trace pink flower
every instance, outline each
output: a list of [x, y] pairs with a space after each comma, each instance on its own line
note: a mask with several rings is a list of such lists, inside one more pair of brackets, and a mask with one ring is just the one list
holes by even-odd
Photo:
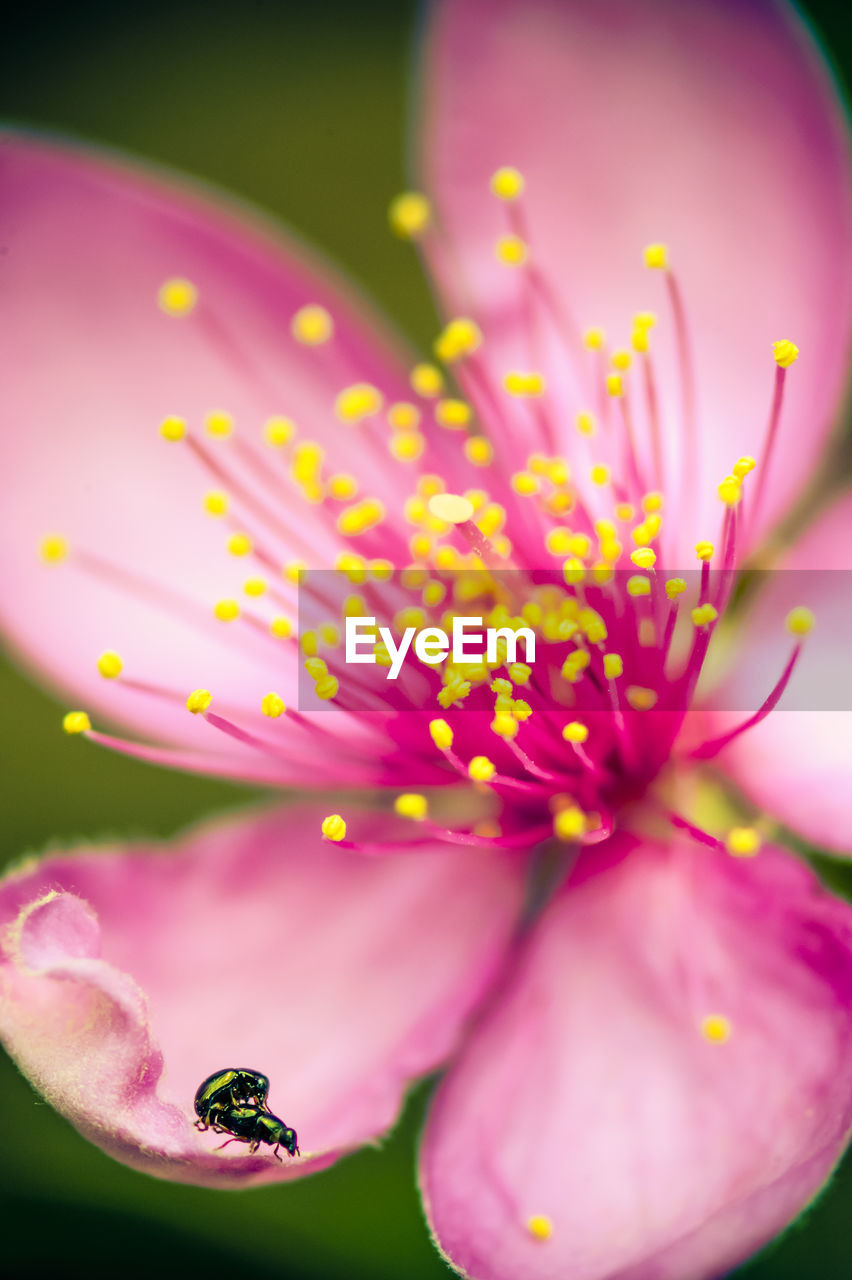
[[[481, 1280], [686, 1280], [718, 1274], [764, 1243], [812, 1199], [841, 1155], [852, 1123], [852, 913], [783, 848], [782, 827], [837, 853], [848, 850], [850, 717], [818, 701], [821, 675], [839, 708], [850, 603], [822, 570], [846, 569], [852, 498], [837, 495], [778, 564], [713, 679], [706, 666], [731, 622], [733, 574], [799, 498], [826, 444], [843, 377], [852, 290], [852, 207], [846, 127], [822, 63], [792, 12], [776, 3], [452, 0], [436, 6], [427, 50], [423, 188], [391, 207], [396, 229], [418, 240], [447, 309], [436, 365], [413, 363], [303, 251], [194, 193], [80, 150], [17, 134], [2, 139], [4, 396], [1, 619], [20, 654], [86, 706], [65, 727], [140, 758], [288, 787], [384, 787], [377, 813], [306, 805], [203, 829], [168, 858], [136, 850], [52, 856], [5, 879], [0, 1027], [21, 1068], [83, 1132], [119, 1158], [164, 1176], [219, 1185], [309, 1173], [389, 1128], [409, 1081], [449, 1060], [422, 1139], [421, 1185], [434, 1238], [456, 1268]], [[332, 631], [295, 635], [297, 566], [339, 570], [357, 613], [406, 605], [428, 624], [448, 610], [441, 573], [484, 566], [495, 575], [486, 608], [536, 630], [536, 664], [408, 665], [397, 683], [374, 685], [344, 663]], [[271, 1076], [270, 1106], [298, 1131], [303, 1157], [282, 1163], [192, 1128], [194, 1087], [224, 1066], [249, 1066]], [[729, 818], [705, 813], [709, 778], [727, 788]], [[89, 728], [95, 712], [126, 727], [128, 739]], [[325, 604], [326, 584], [307, 575], [302, 599]], [[802, 679], [810, 710], [784, 710]], [[413, 563], [423, 572], [386, 583], [387, 569]]]

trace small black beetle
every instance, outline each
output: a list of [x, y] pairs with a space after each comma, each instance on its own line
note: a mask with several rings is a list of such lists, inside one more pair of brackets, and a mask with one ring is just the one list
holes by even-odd
[[278, 1154], [278, 1149], [282, 1144], [291, 1156], [300, 1154], [295, 1131], [284, 1124], [279, 1118], [254, 1105], [234, 1106], [217, 1118], [216, 1130], [233, 1134], [218, 1150], [235, 1141], [249, 1142], [249, 1152], [254, 1153], [262, 1142], [274, 1147], [273, 1153], [278, 1160], [282, 1159]]
[[199, 1119], [195, 1122], [197, 1128], [203, 1131], [211, 1127], [217, 1131], [221, 1124], [220, 1117], [236, 1106], [254, 1103], [260, 1110], [266, 1110], [266, 1100], [269, 1089], [269, 1079], [261, 1073], [247, 1069], [225, 1069], [213, 1073], [200, 1085], [195, 1095], [194, 1108]]

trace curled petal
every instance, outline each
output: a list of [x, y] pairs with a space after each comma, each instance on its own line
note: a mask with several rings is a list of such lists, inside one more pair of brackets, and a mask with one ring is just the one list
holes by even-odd
[[[23, 865], [0, 885], [0, 1031], [14, 1059], [54, 1106], [109, 1155], [161, 1177], [209, 1185], [234, 1185], [312, 1173], [354, 1147], [375, 1140], [392, 1125], [410, 1081], [438, 1065], [454, 1047], [466, 1019], [499, 968], [522, 899], [522, 873], [507, 855], [464, 853], [434, 844], [402, 856], [367, 857], [321, 840], [321, 813], [305, 808], [244, 817], [200, 828], [172, 852], [139, 847], [53, 856]], [[279, 1165], [265, 1145], [254, 1155], [240, 1142], [216, 1151], [223, 1137], [194, 1129], [194, 1091], [212, 1071], [245, 1065], [270, 1077], [269, 1107], [297, 1131], [303, 1157]], [[364, 834], [381, 835], [381, 819], [364, 815], [350, 823]]]
[[[842, 109], [824, 63], [792, 6], [772, 0], [711, 0], [690, 5], [664, 0], [445, 0], [438, 10], [424, 73], [422, 184], [433, 193], [446, 240], [433, 240], [433, 261], [447, 307], [478, 319], [485, 335], [482, 359], [496, 385], [508, 371], [542, 359], [563, 449], [573, 450], [569, 424], [578, 408], [596, 411], [602, 376], [591, 351], [584, 351], [576, 336], [590, 326], [603, 326], [611, 349], [630, 345], [633, 315], [649, 310], [659, 315], [650, 346], [661, 404], [665, 473], [674, 497], [684, 430], [679, 356], [662, 273], [643, 266], [643, 247], [663, 242], [683, 295], [696, 374], [700, 438], [699, 492], [684, 503], [677, 549], [689, 557], [695, 539], [714, 536], [719, 518], [716, 486], [741, 454], [760, 455], [775, 368], [770, 345], [779, 338], [794, 339], [802, 355], [789, 377], [783, 418], [760, 524], [778, 516], [807, 478], [826, 440], [844, 376], [852, 312], [852, 210], [848, 140]], [[508, 230], [507, 209], [489, 193], [489, 178], [500, 166], [516, 166], [527, 180], [519, 207], [533, 271], [538, 273], [537, 336], [530, 350], [530, 291], [495, 256], [495, 241]], [[635, 415], [642, 413], [644, 386], [637, 359], [627, 381]], [[531, 446], [534, 421], [522, 406], [509, 420]]]
[[852, 1092], [847, 1065], [852, 1042], [852, 910], [821, 890], [811, 872], [774, 848], [747, 862], [692, 847], [631, 846], [624, 840], [586, 858], [574, 882], [551, 904], [517, 966], [504, 999], [487, 1014], [439, 1089], [421, 1147], [421, 1182], [429, 1219], [439, 1245], [459, 1271], [480, 1280], [705, 1280], [725, 1272], [782, 1228], [812, 1198], [840, 1156], [852, 1121]]

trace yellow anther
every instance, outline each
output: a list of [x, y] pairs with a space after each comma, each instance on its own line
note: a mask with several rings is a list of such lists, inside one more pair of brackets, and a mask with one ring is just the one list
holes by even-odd
[[[305, 630], [300, 637], [300, 647], [303, 653], [310, 659], [315, 659], [318, 652], [318, 647], [319, 643], [317, 633], [312, 630]], [[321, 674], [327, 674], [327, 669], [326, 664], [322, 662], [323, 670]]]
[[504, 388], [510, 395], [520, 398], [530, 398], [542, 396], [546, 389], [545, 379], [541, 373], [533, 371], [528, 372], [510, 371], [504, 377], [503, 382]]
[[552, 1234], [553, 1228], [551, 1219], [547, 1216], [538, 1214], [529, 1217], [526, 1224], [528, 1232], [535, 1238], [541, 1240], [547, 1240]]
[[59, 563], [67, 558], [69, 549], [66, 539], [59, 535], [49, 535], [43, 538], [39, 546], [39, 553], [43, 561], [50, 564]]
[[547, 533], [545, 544], [547, 549], [551, 554], [560, 556], [567, 555], [571, 548], [571, 544], [572, 534], [570, 529], [561, 526], [552, 529]]
[[658, 695], [656, 691], [647, 687], [637, 686], [628, 686], [625, 692], [626, 698], [629, 704], [634, 710], [641, 711], [648, 710], [654, 707], [658, 699]]
[[590, 436], [594, 435], [596, 428], [595, 416], [589, 412], [582, 411], [577, 414], [575, 422], [579, 433], [586, 436]]
[[474, 352], [481, 344], [482, 334], [475, 322], [467, 318], [461, 317], [450, 321], [435, 340], [434, 349], [439, 359], [446, 363], [453, 363]]
[[547, 467], [546, 473], [547, 477], [553, 485], [558, 486], [567, 484], [570, 479], [571, 472], [567, 462], [563, 459], [559, 458], [555, 458], [550, 461]]
[[389, 406], [387, 413], [388, 422], [392, 428], [401, 431], [415, 431], [419, 425], [421, 418], [421, 411], [415, 404], [408, 402], [395, 402]]
[[735, 827], [728, 832], [725, 842], [728, 852], [735, 857], [753, 857], [760, 851], [761, 843], [761, 837], [756, 829], [748, 827]]
[[428, 499], [428, 511], [438, 519], [452, 525], [461, 524], [471, 520], [474, 514], [474, 508], [469, 499], [461, 495], [444, 493], [437, 493]]
[[529, 703], [522, 699], [513, 699], [511, 709], [513, 716], [520, 722], [525, 722], [532, 714], [532, 708]]
[[182, 278], [172, 278], [165, 281], [160, 287], [158, 294], [158, 304], [165, 313], [174, 316], [182, 316], [191, 313], [197, 303], [198, 297], [197, 289], [189, 280]]
[[712, 624], [718, 617], [718, 612], [714, 606], [708, 602], [692, 609], [691, 616], [693, 623], [696, 627], [706, 627]]
[[224, 516], [229, 511], [229, 496], [223, 491], [219, 490], [210, 491], [204, 496], [203, 503], [204, 510], [209, 514], [216, 517]]
[[296, 433], [296, 425], [291, 419], [281, 416], [272, 416], [265, 422], [263, 432], [266, 443], [273, 447], [283, 447], [291, 441]]
[[162, 438], [170, 442], [176, 442], [180, 441], [185, 437], [187, 428], [185, 420], [177, 416], [171, 415], [161, 421], [159, 430]]
[[[327, 665], [323, 659], [313, 656], [307, 659], [304, 663], [304, 668], [315, 682], [325, 678], [328, 674], [328, 670]], [[309, 634], [313, 635], [313, 633], [305, 633], [302, 639], [302, 646], [304, 650], [304, 638]]]
[[599, 586], [603, 586], [610, 582], [615, 574], [612, 565], [605, 560], [601, 560], [594, 563], [591, 567], [593, 581]]
[[217, 602], [214, 607], [214, 614], [217, 619], [224, 622], [232, 621], [239, 617], [240, 609], [238, 602], [232, 599], [224, 599]]
[[204, 423], [207, 433], [216, 438], [226, 438], [232, 434], [234, 428], [233, 417], [225, 411], [214, 411], [207, 414]]
[[589, 653], [584, 650], [576, 650], [566, 658], [561, 669], [561, 676], [571, 684], [577, 684], [582, 677], [582, 673], [589, 665], [591, 660]]
[[342, 841], [346, 837], [347, 825], [341, 814], [330, 814], [322, 821], [321, 828], [322, 835], [327, 839], [334, 842]]
[[316, 694], [321, 700], [326, 701], [332, 700], [337, 694], [339, 690], [339, 682], [335, 676], [327, 675], [318, 680], [315, 685], [315, 690]]
[[417, 492], [422, 498], [427, 499], [438, 493], [443, 493], [446, 489], [446, 485], [442, 477], [430, 474], [426, 474], [419, 477], [417, 485]]
[[109, 679], [115, 679], [120, 675], [123, 669], [123, 663], [118, 653], [111, 651], [106, 651], [100, 655], [97, 661], [97, 668], [102, 677]]
[[354, 476], [347, 473], [336, 473], [329, 478], [327, 485], [329, 495], [336, 500], [341, 501], [350, 500], [358, 494], [358, 483]]
[[370, 574], [376, 581], [389, 581], [393, 575], [394, 567], [391, 561], [384, 559], [378, 558], [370, 561], [368, 566]]
[[[366, 581], [367, 573], [366, 563], [362, 556], [352, 552], [342, 552], [335, 561], [335, 569], [339, 572], [344, 573], [350, 582], [354, 585], [360, 585]], [[359, 610], [362, 614], [366, 612], [366, 607]]]
[[710, 561], [714, 555], [715, 549], [714, 544], [708, 541], [700, 541], [695, 544], [696, 555], [699, 561], [706, 562]]
[[433, 741], [438, 748], [442, 750], [448, 750], [452, 747], [453, 741], [453, 730], [446, 720], [442, 719], [433, 719], [429, 725], [429, 730]]
[[603, 486], [609, 483], [610, 477], [610, 470], [605, 464], [594, 464], [590, 470], [590, 477], [593, 483], [599, 486]]
[[357, 423], [380, 412], [383, 406], [384, 398], [381, 392], [371, 384], [365, 382], [351, 385], [339, 393], [335, 401], [335, 413], [339, 420], [348, 423]]
[[334, 623], [329, 622], [325, 622], [320, 625], [319, 630], [320, 638], [324, 644], [330, 647], [335, 647], [339, 646], [341, 637], [338, 629]]
[[641, 354], [647, 353], [650, 343], [648, 329], [636, 326], [633, 330], [631, 336], [631, 345], [634, 352]]
[[567, 585], [571, 586], [575, 586], [580, 584], [584, 581], [586, 573], [586, 568], [581, 559], [575, 556], [567, 558], [563, 563], [562, 570], [564, 579]]
[[682, 594], [686, 591], [686, 581], [681, 578], [671, 578], [666, 581], [665, 586], [666, 594], [670, 600], [674, 600], [678, 596]]
[[633, 597], [649, 596], [651, 589], [650, 579], [643, 575], [633, 575], [626, 581], [626, 589], [628, 594]]
[[514, 491], [520, 495], [525, 496], [530, 496], [539, 492], [541, 485], [539, 479], [534, 475], [529, 472], [522, 471], [514, 473], [511, 477], [510, 482]]
[[415, 461], [421, 457], [426, 445], [425, 439], [419, 432], [394, 435], [388, 442], [389, 452], [399, 461]]
[[498, 198], [505, 201], [513, 201], [520, 197], [524, 189], [525, 181], [521, 173], [515, 167], [505, 166], [498, 169], [491, 177], [490, 186], [491, 192]]
[[624, 393], [623, 384], [623, 380], [620, 374], [615, 372], [607, 374], [606, 381], [606, 390], [610, 397], [617, 398], [622, 397]]
[[730, 1021], [722, 1015], [714, 1014], [704, 1017], [701, 1026], [701, 1031], [705, 1038], [712, 1043], [724, 1043], [729, 1039], [732, 1033], [732, 1027]]
[[468, 774], [472, 780], [480, 782], [487, 782], [491, 780], [496, 773], [496, 769], [493, 763], [488, 757], [480, 755], [472, 758], [468, 766]]
[[488, 466], [493, 459], [493, 448], [489, 440], [482, 436], [471, 436], [464, 443], [464, 451], [468, 461], [477, 466]]
[[246, 595], [254, 598], [262, 596], [267, 590], [268, 585], [265, 578], [259, 577], [252, 577], [246, 580], [243, 585], [243, 590]]
[[288, 639], [293, 633], [293, 625], [291, 621], [284, 617], [280, 616], [273, 619], [269, 625], [269, 629], [272, 635], [280, 639]]
[[794, 343], [788, 340], [779, 340], [772, 343], [773, 355], [778, 366], [782, 368], [786, 368], [793, 364], [799, 355], [799, 349]]
[[788, 631], [795, 636], [803, 636], [809, 633], [815, 624], [815, 617], [811, 610], [802, 606], [797, 606], [787, 616], [785, 622]]
[[527, 684], [531, 678], [532, 672], [531, 667], [526, 664], [518, 663], [512, 663], [508, 669], [509, 675], [514, 683], [522, 686]]
[[569, 551], [575, 556], [581, 559], [588, 557], [591, 552], [591, 543], [589, 538], [584, 534], [571, 534], [569, 541]]
[[423, 821], [428, 815], [428, 802], [426, 796], [418, 793], [403, 793], [396, 797], [394, 803], [394, 810], [400, 816], [416, 821]]
[[430, 363], [419, 363], [411, 371], [410, 380], [412, 388], [421, 397], [429, 399], [437, 397], [442, 391], [444, 387], [444, 378], [440, 369]]
[[197, 689], [190, 694], [186, 701], [186, 707], [191, 713], [195, 715], [203, 713], [207, 711], [212, 701], [212, 694], [207, 689]]
[[463, 400], [452, 398], [446, 398], [438, 401], [435, 407], [435, 418], [440, 425], [450, 429], [463, 429], [471, 422], [473, 414], [470, 405]]
[[510, 714], [497, 714], [490, 724], [491, 730], [498, 736], [511, 741], [517, 734], [519, 730], [519, 725], [517, 720]]
[[308, 304], [297, 310], [291, 321], [291, 332], [296, 341], [309, 346], [321, 345], [330, 340], [333, 335], [334, 329], [333, 319], [329, 312], [320, 305]]
[[90, 719], [87, 713], [82, 711], [70, 711], [63, 717], [62, 726], [64, 730], [67, 734], [78, 734], [88, 732], [91, 728], [91, 724]]
[[644, 260], [646, 267], [654, 269], [665, 269], [667, 266], [667, 249], [666, 244], [656, 243], [645, 246], [644, 253]]
[[623, 673], [623, 659], [619, 654], [613, 653], [608, 653], [603, 655], [603, 664], [605, 677], [610, 680], [619, 678]]
[[632, 357], [630, 352], [625, 350], [620, 350], [613, 353], [611, 357], [611, 362], [614, 369], [620, 371], [625, 371], [629, 369], [632, 363]]
[[378, 499], [368, 498], [343, 509], [337, 517], [337, 529], [346, 536], [357, 536], [377, 526], [384, 519], [385, 509], [382, 503]]
[[306, 570], [306, 566], [303, 561], [295, 560], [286, 563], [282, 569], [282, 574], [286, 579], [295, 584], [299, 584], [301, 573]]
[[263, 696], [261, 703], [261, 708], [263, 715], [272, 718], [278, 718], [284, 714], [286, 710], [286, 706], [282, 698], [277, 693], [271, 692]]
[[497, 240], [495, 247], [495, 253], [498, 260], [506, 265], [515, 266], [524, 265], [528, 255], [528, 246], [522, 238], [516, 235], [506, 235]]
[[423, 235], [430, 225], [432, 214], [430, 202], [424, 195], [418, 192], [405, 192], [396, 196], [390, 204], [388, 214], [391, 229], [399, 238], [414, 240]]
[[648, 311], [644, 311], [636, 314], [633, 318], [633, 324], [635, 329], [651, 329], [657, 324], [657, 317], [655, 313]]
[[623, 523], [631, 522], [635, 515], [635, 509], [633, 505], [629, 503], [622, 502], [615, 505], [615, 513], [617, 520]]
[[738, 504], [742, 497], [742, 491], [739, 479], [733, 475], [729, 475], [722, 480], [717, 488], [717, 493], [721, 501], [728, 507], [733, 507]]
[[599, 327], [595, 326], [589, 328], [584, 332], [582, 340], [585, 347], [591, 350], [598, 350], [602, 349], [605, 343], [605, 331]]
[[638, 567], [645, 569], [652, 568], [656, 562], [656, 554], [650, 547], [641, 547], [631, 553], [630, 558], [633, 563]]
[[663, 508], [664, 502], [663, 494], [657, 491], [652, 491], [645, 494], [642, 500], [642, 509], [647, 514], [660, 512]]
[[587, 741], [589, 734], [588, 727], [576, 720], [565, 725], [562, 730], [563, 739], [568, 742], [581, 744]]
[[741, 480], [755, 468], [756, 464], [756, 459], [747, 455], [739, 458], [732, 469], [733, 474], [737, 479]]
[[245, 533], [238, 532], [232, 534], [228, 539], [226, 544], [228, 552], [233, 555], [238, 557], [245, 556], [251, 553], [253, 549], [253, 544], [251, 538]]
[[585, 834], [587, 827], [586, 815], [576, 805], [570, 804], [556, 811], [553, 821], [554, 835], [560, 840], [568, 842], [576, 841]]

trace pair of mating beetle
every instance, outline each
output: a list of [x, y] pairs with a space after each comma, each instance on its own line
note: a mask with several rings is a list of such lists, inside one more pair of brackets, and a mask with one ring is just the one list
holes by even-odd
[[228, 1133], [232, 1135], [222, 1146], [226, 1146], [233, 1141], [248, 1142], [250, 1152], [254, 1153], [262, 1142], [274, 1147], [273, 1153], [279, 1161], [278, 1148], [283, 1145], [290, 1155], [299, 1155], [296, 1132], [271, 1113], [265, 1103], [269, 1089], [269, 1079], [261, 1073], [247, 1069], [225, 1069], [213, 1073], [199, 1087], [195, 1096], [194, 1106], [198, 1119], [195, 1124], [198, 1129], [204, 1131], [211, 1127], [215, 1133]]

